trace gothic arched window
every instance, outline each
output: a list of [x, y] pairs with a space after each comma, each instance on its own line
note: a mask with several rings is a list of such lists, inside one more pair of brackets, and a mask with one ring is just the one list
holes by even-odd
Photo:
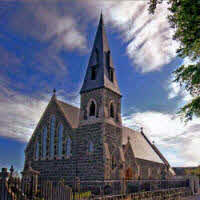
[[66, 143], [66, 153], [67, 157], [70, 157], [71, 155], [71, 145], [72, 143], [70, 137], [68, 137]]
[[92, 67], [91, 68], [91, 80], [96, 80], [96, 67], [94, 66]]
[[109, 80], [112, 82], [114, 82], [114, 72], [113, 68], [109, 67]]
[[35, 148], [35, 159], [38, 160], [39, 158], [39, 142], [37, 140]]
[[110, 105], [110, 117], [114, 118], [114, 107], [112, 102]]
[[94, 151], [94, 146], [91, 140], [89, 143], [88, 152], [91, 153]]
[[116, 162], [114, 156], [115, 155], [112, 155], [111, 166], [111, 167], [113, 170], [116, 166]]
[[61, 157], [62, 153], [62, 143], [63, 129], [63, 125], [61, 124], [59, 125], [58, 134], [58, 156]]
[[50, 157], [52, 158], [54, 155], [54, 143], [55, 129], [55, 120], [56, 122], [55, 116], [52, 116], [51, 120], [50, 131]]
[[90, 117], [91, 116], [95, 116], [96, 108], [96, 106], [93, 100], [90, 105], [89, 112]]
[[43, 129], [42, 140], [42, 157], [45, 158], [46, 158], [46, 151], [47, 145], [46, 147], [47, 141], [47, 128], [46, 125]]

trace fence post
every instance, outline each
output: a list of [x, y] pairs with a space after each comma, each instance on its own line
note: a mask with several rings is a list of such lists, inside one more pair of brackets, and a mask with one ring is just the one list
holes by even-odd
[[1, 196], [1, 200], [7, 200], [8, 195], [7, 190], [7, 186], [6, 188], [7, 182], [7, 181], [9, 174], [7, 171], [7, 168], [2, 168], [2, 170], [0, 174], [1, 180], [1, 185], [2, 183], [0, 194], [1, 194], [0, 198]]

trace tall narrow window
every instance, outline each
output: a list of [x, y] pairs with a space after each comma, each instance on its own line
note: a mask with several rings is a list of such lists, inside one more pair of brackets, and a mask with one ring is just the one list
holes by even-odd
[[54, 144], [55, 130], [55, 116], [52, 116], [51, 120], [50, 135], [50, 157], [53, 158], [54, 156]]
[[96, 109], [94, 101], [92, 101], [90, 105], [90, 116], [95, 116], [95, 109]]
[[35, 148], [35, 159], [38, 160], [39, 158], [39, 142], [37, 140]]
[[66, 143], [66, 153], [67, 157], [70, 157], [71, 155], [71, 142], [72, 144], [70, 137], [68, 137]]
[[108, 51], [106, 55], [107, 65], [108, 66], [110, 66], [110, 51]]
[[46, 150], [47, 146], [46, 148], [47, 140], [47, 128], [46, 125], [43, 129], [42, 145], [42, 157], [45, 158], [46, 158]]
[[96, 80], [96, 67], [92, 66], [94, 67], [91, 67], [91, 80]]
[[109, 69], [109, 79], [112, 83], [114, 80], [114, 73], [112, 68], [110, 66]]
[[95, 48], [96, 56], [97, 63], [99, 63], [99, 53], [97, 48]]
[[62, 142], [63, 130], [63, 126], [61, 123], [59, 126], [58, 142], [58, 156], [61, 157], [62, 155]]
[[92, 142], [90, 140], [89, 145], [88, 152], [91, 153], [94, 151], [94, 146]]
[[110, 117], [114, 118], [114, 107], [112, 102], [110, 105]]
[[111, 166], [111, 167], [113, 170], [116, 166], [116, 162], [114, 156], [115, 155], [112, 155]]

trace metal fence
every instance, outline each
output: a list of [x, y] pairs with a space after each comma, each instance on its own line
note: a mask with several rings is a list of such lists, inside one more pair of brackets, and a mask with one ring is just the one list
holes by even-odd
[[87, 180], [81, 181], [76, 179], [72, 182], [68, 181], [65, 182], [65, 184], [70, 185], [73, 189], [73, 191], [72, 191], [74, 199], [83, 199], [87, 197], [95, 196], [116, 195], [129, 194], [134, 193], [151, 191], [166, 190], [180, 188], [189, 188], [189, 180], [185, 179], [181, 179], [177, 180], [176, 179], [168, 180], [113, 180], [97, 181], [93, 181]]

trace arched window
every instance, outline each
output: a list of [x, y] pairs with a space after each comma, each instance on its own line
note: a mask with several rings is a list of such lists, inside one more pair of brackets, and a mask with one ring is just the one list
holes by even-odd
[[110, 105], [110, 117], [114, 118], [114, 107], [112, 102]]
[[89, 143], [88, 152], [91, 153], [94, 151], [94, 146], [91, 140]]
[[42, 157], [45, 158], [46, 158], [46, 150], [47, 146], [46, 148], [47, 140], [47, 129], [46, 125], [43, 129], [43, 132], [42, 137], [43, 135], [42, 140]]
[[62, 153], [62, 142], [63, 130], [63, 126], [61, 123], [59, 126], [59, 130], [58, 133], [59, 131], [58, 136], [58, 156], [61, 157]]
[[96, 67], [94, 65], [91, 69], [91, 80], [96, 80]]
[[90, 105], [89, 112], [90, 110], [89, 115], [91, 116], [95, 116], [96, 107], [94, 101], [92, 101]]
[[53, 158], [54, 154], [54, 143], [55, 129], [55, 120], [56, 122], [55, 116], [52, 116], [51, 120], [50, 131], [50, 157]]
[[111, 167], [113, 170], [116, 166], [116, 162], [114, 156], [115, 155], [112, 155], [111, 166]]
[[37, 140], [35, 148], [35, 159], [38, 160], [39, 158], [39, 142]]
[[66, 153], [67, 157], [70, 157], [71, 155], [71, 142], [72, 144], [70, 137], [68, 137], [66, 143]]

